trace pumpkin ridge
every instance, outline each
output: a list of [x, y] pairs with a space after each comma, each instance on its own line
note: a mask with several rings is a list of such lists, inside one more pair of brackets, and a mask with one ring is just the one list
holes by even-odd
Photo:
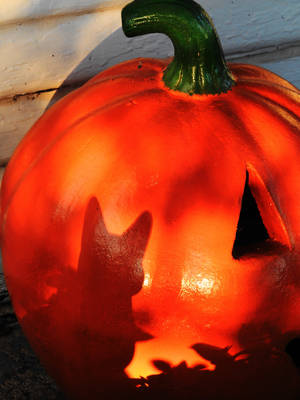
[[[218, 112], [224, 115], [224, 118], [230, 123], [231, 127], [231, 132], [236, 132], [235, 138], [238, 143], [238, 148], [242, 149], [245, 144], [246, 143], [251, 146], [251, 153], [258, 146], [257, 142], [254, 138], [247, 125], [244, 121], [239, 111], [238, 99], [234, 96], [231, 101], [222, 102], [222, 106], [216, 108]], [[237, 94], [238, 88], [237, 85], [234, 90], [235, 95]], [[239, 133], [243, 132], [243, 136]], [[246, 141], [244, 140], [246, 136]]]
[[127, 73], [140, 73], [141, 69], [151, 70], [154, 72], [158, 72], [165, 68], [168, 64], [168, 58], [164, 59], [157, 59], [149, 57], [138, 57], [131, 60], [125, 61], [120, 64], [115, 65], [111, 67], [106, 70], [102, 71], [95, 76], [94, 76], [85, 83], [92, 82], [100, 77], [113, 76], [117, 72], [118, 74]]
[[88, 114], [76, 121], [54, 137], [52, 141], [45, 146], [36, 157], [34, 160], [23, 173], [17, 182], [15, 183], [14, 188], [5, 200], [2, 196], [1, 210], [1, 214], [0, 227], [2, 232], [4, 228], [6, 218], [7, 210], [13, 198], [19, 187], [30, 172], [34, 168], [38, 165], [39, 161], [43, 159], [50, 149], [61, 139], [67, 134], [71, 132], [75, 125], [79, 125], [94, 115], [105, 110], [107, 110], [123, 103], [124, 101], [129, 100], [134, 96], [140, 95], [151, 92], [160, 92], [164, 90], [157, 88], [151, 88], [146, 91], [144, 90], [122, 97], [115, 101], [109, 104], [102, 106]]
[[158, 70], [150, 70], [149, 68], [149, 70], [138, 73], [136, 71], [128, 72], [125, 74], [121, 73], [114, 75], [105, 76], [101, 78], [100, 77], [96, 80], [87, 81], [84, 85], [86, 87], [101, 85], [101, 84], [111, 82], [119, 82], [119, 80], [126, 79], [134, 79], [135, 81], [142, 82], [148, 79], [157, 77], [160, 71]]
[[249, 80], [251, 81], [243, 80], [239, 80], [237, 87], [242, 90], [246, 90], [250, 93], [256, 94], [262, 98], [271, 100], [280, 105], [288, 109], [299, 110], [299, 116], [300, 114], [300, 102], [298, 99], [299, 93], [293, 90], [288, 88], [281, 85], [276, 84], [263, 81]]
[[[252, 99], [257, 104], [264, 107], [264, 109], [268, 110], [272, 115], [282, 122], [282, 125], [285, 130], [285, 126], [287, 123], [290, 127], [289, 132], [294, 132], [298, 137], [298, 129], [300, 121], [300, 116], [295, 113], [290, 109], [279, 103], [259, 93], [255, 92], [250, 92], [248, 91], [246, 95], [247, 97]], [[294, 123], [291, 123], [293, 119]], [[280, 110], [280, 112], [277, 111]]]
[[[26, 137], [26, 141], [22, 140], [16, 150], [16, 152], [12, 158], [8, 166], [6, 174], [7, 175], [12, 167], [14, 159], [17, 155], [20, 163], [20, 156], [26, 158], [22, 164], [22, 169], [24, 170], [29, 167], [29, 163], [27, 160], [27, 156], [23, 155], [23, 149], [26, 148], [26, 143], [28, 140], [32, 140], [36, 137], [38, 132], [40, 128], [40, 124], [45, 124], [41, 117], [33, 126], [28, 133]], [[85, 97], [87, 88], [95, 88], [98, 84], [102, 84], [104, 81], [102, 82], [95, 82], [88, 84], [89, 80], [85, 85], [61, 99], [61, 101], [53, 105], [52, 111], [60, 110], [61, 106], [65, 104], [66, 101], [68, 101], [68, 107], [76, 106], [76, 104], [78, 101], [78, 96], [81, 92]], [[153, 85], [154, 80], [149, 83], [143, 76], [140, 82], [145, 82], [148, 87]], [[135, 96], [135, 92], [132, 92], [132, 88], [130, 88], [127, 93], [123, 93], [122, 96], [128, 95], [129, 96]], [[40, 147], [37, 152], [42, 151], [40, 146], [44, 146], [47, 144], [42, 142], [38, 144]], [[106, 83], [111, 83], [111, 77], [104, 78]], [[135, 79], [136, 77], [133, 73], [130, 79]], [[19, 178], [14, 178], [16, 184], [17, 180], [21, 178], [21, 176], [17, 177]], [[117, 86], [120, 81], [116, 79], [115, 82]], [[73, 121], [74, 125], [79, 119], [77, 119]], [[28, 158], [36, 157], [36, 154], [35, 154]], [[141, 88], [140, 92], [146, 89], [145, 88]], [[120, 75], [120, 79], [124, 79], [122, 75]], [[67, 129], [69, 125], [64, 127], [64, 129]], [[95, 107], [94, 110], [96, 110], [100, 107]], [[106, 105], [109, 100], [105, 100]], [[56, 136], [54, 134], [53, 140]], [[136, 91], [136, 86], [134, 88]], [[43, 140], [43, 137], [40, 138]], [[77, 94], [77, 96], [73, 95]]]
[[256, 85], [263, 88], [273, 90], [271, 89], [278, 90], [282, 90], [285, 95], [288, 96], [295, 97], [295, 98], [299, 96], [299, 91], [295, 88], [291, 88], [287, 86], [279, 84], [279, 83], [271, 81], [260, 79], [247, 79], [247, 77], [243, 78], [239, 78], [237, 84], [251, 88], [255, 88]]
[[253, 65], [244, 63], [228, 63], [233, 74], [237, 76], [238, 80], [241, 80], [245, 79], [251, 81], [262, 81], [266, 84], [273, 83], [277, 84], [280, 82], [283, 84], [279, 86], [283, 86], [288, 89], [288, 88], [297, 92], [299, 91], [298, 88], [293, 85], [289, 82], [285, 80], [278, 75], [267, 69]]

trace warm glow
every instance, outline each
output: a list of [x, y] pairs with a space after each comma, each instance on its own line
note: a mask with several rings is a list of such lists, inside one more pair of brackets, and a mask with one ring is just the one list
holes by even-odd
[[212, 293], [215, 281], [213, 279], [209, 278], [204, 278], [200, 275], [202, 274], [198, 274], [194, 276], [191, 276], [193, 275], [187, 276], [185, 275], [182, 280], [182, 290], [183, 292], [188, 291], [190, 291], [204, 295], [209, 295]]
[[[230, 66], [237, 83], [229, 92], [214, 96], [188, 95], [169, 90], [160, 79], [169, 62], [150, 58], [129, 61], [105, 71], [49, 109], [24, 138], [6, 169], [1, 188], [0, 233], [4, 270], [17, 317], [40, 359], [66, 392], [76, 398], [100, 398], [98, 390], [110, 378], [117, 382], [126, 372], [130, 378], [161, 373], [152, 362], [160, 359], [174, 368], [184, 361], [189, 368], [201, 364], [219, 374], [227, 349], [231, 355], [260, 341], [277, 339], [279, 332], [299, 331], [300, 309], [299, 287], [300, 241], [300, 133], [299, 125], [300, 109], [299, 94], [287, 84], [260, 68], [237, 64]], [[233, 250], [238, 234], [240, 217], [245, 210], [243, 204], [247, 172], [250, 191], [267, 238], [257, 242], [257, 230], [250, 216], [244, 230], [248, 235], [240, 241], [240, 256], [234, 256]]]
[[210, 362], [200, 357], [194, 350], [189, 347], [191, 346], [179, 340], [177, 341], [171, 336], [169, 337], [161, 337], [145, 342], [137, 342], [135, 348], [134, 358], [126, 369], [125, 372], [132, 378], [146, 377], [155, 374], [159, 374], [160, 372], [152, 363], [153, 360], [162, 360], [168, 362], [172, 366], [176, 366], [182, 362], [185, 361], [188, 367], [192, 367], [199, 364], [205, 364], [207, 369], [214, 370], [215, 368]]
[[149, 273], [145, 273], [145, 275], [143, 285], [145, 287], [149, 287], [151, 285], [151, 281], [152, 281]]
[[57, 294], [58, 291], [57, 287], [46, 286], [48, 287], [44, 289], [46, 290], [45, 291], [44, 296], [46, 301], [48, 301], [52, 296]]

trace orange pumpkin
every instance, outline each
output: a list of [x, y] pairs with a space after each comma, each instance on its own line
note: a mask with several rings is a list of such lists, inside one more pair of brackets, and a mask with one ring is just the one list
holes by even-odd
[[[300, 175], [300, 98], [298, 89], [272, 73], [251, 65], [225, 64], [221, 48], [209, 18], [196, 2], [179, 0], [136, 0], [123, 9], [123, 30], [130, 36], [156, 31], [167, 33], [175, 45], [174, 60], [136, 59], [115, 66], [101, 73], [49, 109], [22, 140], [7, 167], [1, 190], [1, 243], [5, 276], [17, 316], [34, 349], [62, 388], [76, 398], [98, 398], [100, 386], [128, 375], [132, 377], [158, 372], [151, 360], [166, 360], [174, 366], [184, 360], [191, 366], [202, 361], [191, 347], [200, 342], [219, 347], [232, 346], [231, 352], [237, 352], [255, 342], [264, 343], [300, 329]], [[248, 219], [243, 210], [251, 201], [257, 205]], [[261, 226], [255, 224], [255, 212]]]

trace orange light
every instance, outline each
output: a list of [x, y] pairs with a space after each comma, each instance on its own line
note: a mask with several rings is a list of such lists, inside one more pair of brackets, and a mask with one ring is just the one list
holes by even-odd
[[[18, 147], [5, 172], [1, 189], [1, 245], [5, 274], [17, 316], [31, 344], [46, 367], [68, 394], [84, 399], [87, 392], [100, 399], [99, 383], [118, 382], [124, 378], [124, 370], [130, 378], [160, 373], [152, 361], [162, 360], [174, 367], [184, 361], [190, 368], [203, 362], [210, 371], [216, 367], [208, 353], [221, 353], [226, 359], [228, 347], [233, 354], [242, 349], [276, 342], [275, 348], [287, 332], [300, 330], [299, 270], [300, 266], [300, 95], [297, 89], [273, 74], [257, 67], [238, 64], [229, 65], [235, 84], [230, 90], [219, 94], [191, 95], [168, 88], [161, 79], [171, 60], [138, 59], [126, 62], [108, 69], [56, 104], [35, 124]], [[236, 257], [233, 253], [246, 185], [251, 193], [267, 237], [263, 244], [254, 242]], [[193, 350], [197, 345], [207, 350], [207, 358]]]
[[147, 377], [147, 376], [162, 373], [155, 366], [153, 363], [154, 360], [160, 360], [168, 362], [172, 368], [178, 365], [182, 362], [186, 362], [187, 366], [192, 368], [193, 367], [200, 364], [204, 364], [207, 370], [214, 370], [215, 366], [211, 363], [198, 355], [193, 349], [189, 348], [188, 344], [174, 339], [171, 335], [170, 337], [161, 337], [145, 342], [137, 342], [135, 349], [134, 358], [125, 370], [129, 377], [134, 378]]

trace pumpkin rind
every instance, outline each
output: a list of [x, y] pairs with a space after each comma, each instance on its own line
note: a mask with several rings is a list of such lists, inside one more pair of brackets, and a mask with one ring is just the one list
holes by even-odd
[[[191, 355], [191, 346], [200, 341], [222, 347], [233, 345], [233, 351], [240, 350], [239, 334], [244, 326], [255, 323], [263, 337], [266, 325], [283, 333], [300, 329], [299, 261], [300, 213], [298, 202], [300, 195], [300, 123], [300, 97], [297, 89], [279, 77], [261, 68], [239, 64], [229, 64], [236, 83], [229, 92], [218, 95], [190, 95], [170, 89], [161, 80], [169, 61], [140, 58], [117, 65], [101, 73], [53, 106], [33, 127], [19, 145], [6, 170], [1, 189], [1, 243], [6, 279], [16, 313], [33, 346], [58, 382], [76, 397], [84, 396], [83, 387], [88, 385], [96, 394], [100, 375], [104, 380], [121, 377], [134, 355], [134, 346], [145, 362], [157, 357], [156, 348], [164, 348], [172, 363]], [[257, 197], [258, 205], [274, 239], [282, 243], [284, 251], [234, 259], [232, 253], [247, 170], [250, 177], [249, 183]], [[104, 256], [112, 256], [116, 277], [123, 268], [126, 257], [132, 262], [128, 286], [116, 282], [108, 267], [106, 281], [97, 269], [103, 272]], [[116, 316], [105, 328], [102, 312], [110, 316], [123, 307], [128, 318], [122, 325]], [[118, 299], [116, 285], [120, 285], [124, 300]], [[106, 287], [109, 293], [106, 304], [104, 292]], [[279, 223], [271, 228], [272, 218]], [[115, 346], [113, 361], [108, 361]], [[102, 306], [97, 308], [97, 295]], [[132, 285], [132, 292], [125, 292]], [[268, 215], [268, 207], [274, 210]]]

